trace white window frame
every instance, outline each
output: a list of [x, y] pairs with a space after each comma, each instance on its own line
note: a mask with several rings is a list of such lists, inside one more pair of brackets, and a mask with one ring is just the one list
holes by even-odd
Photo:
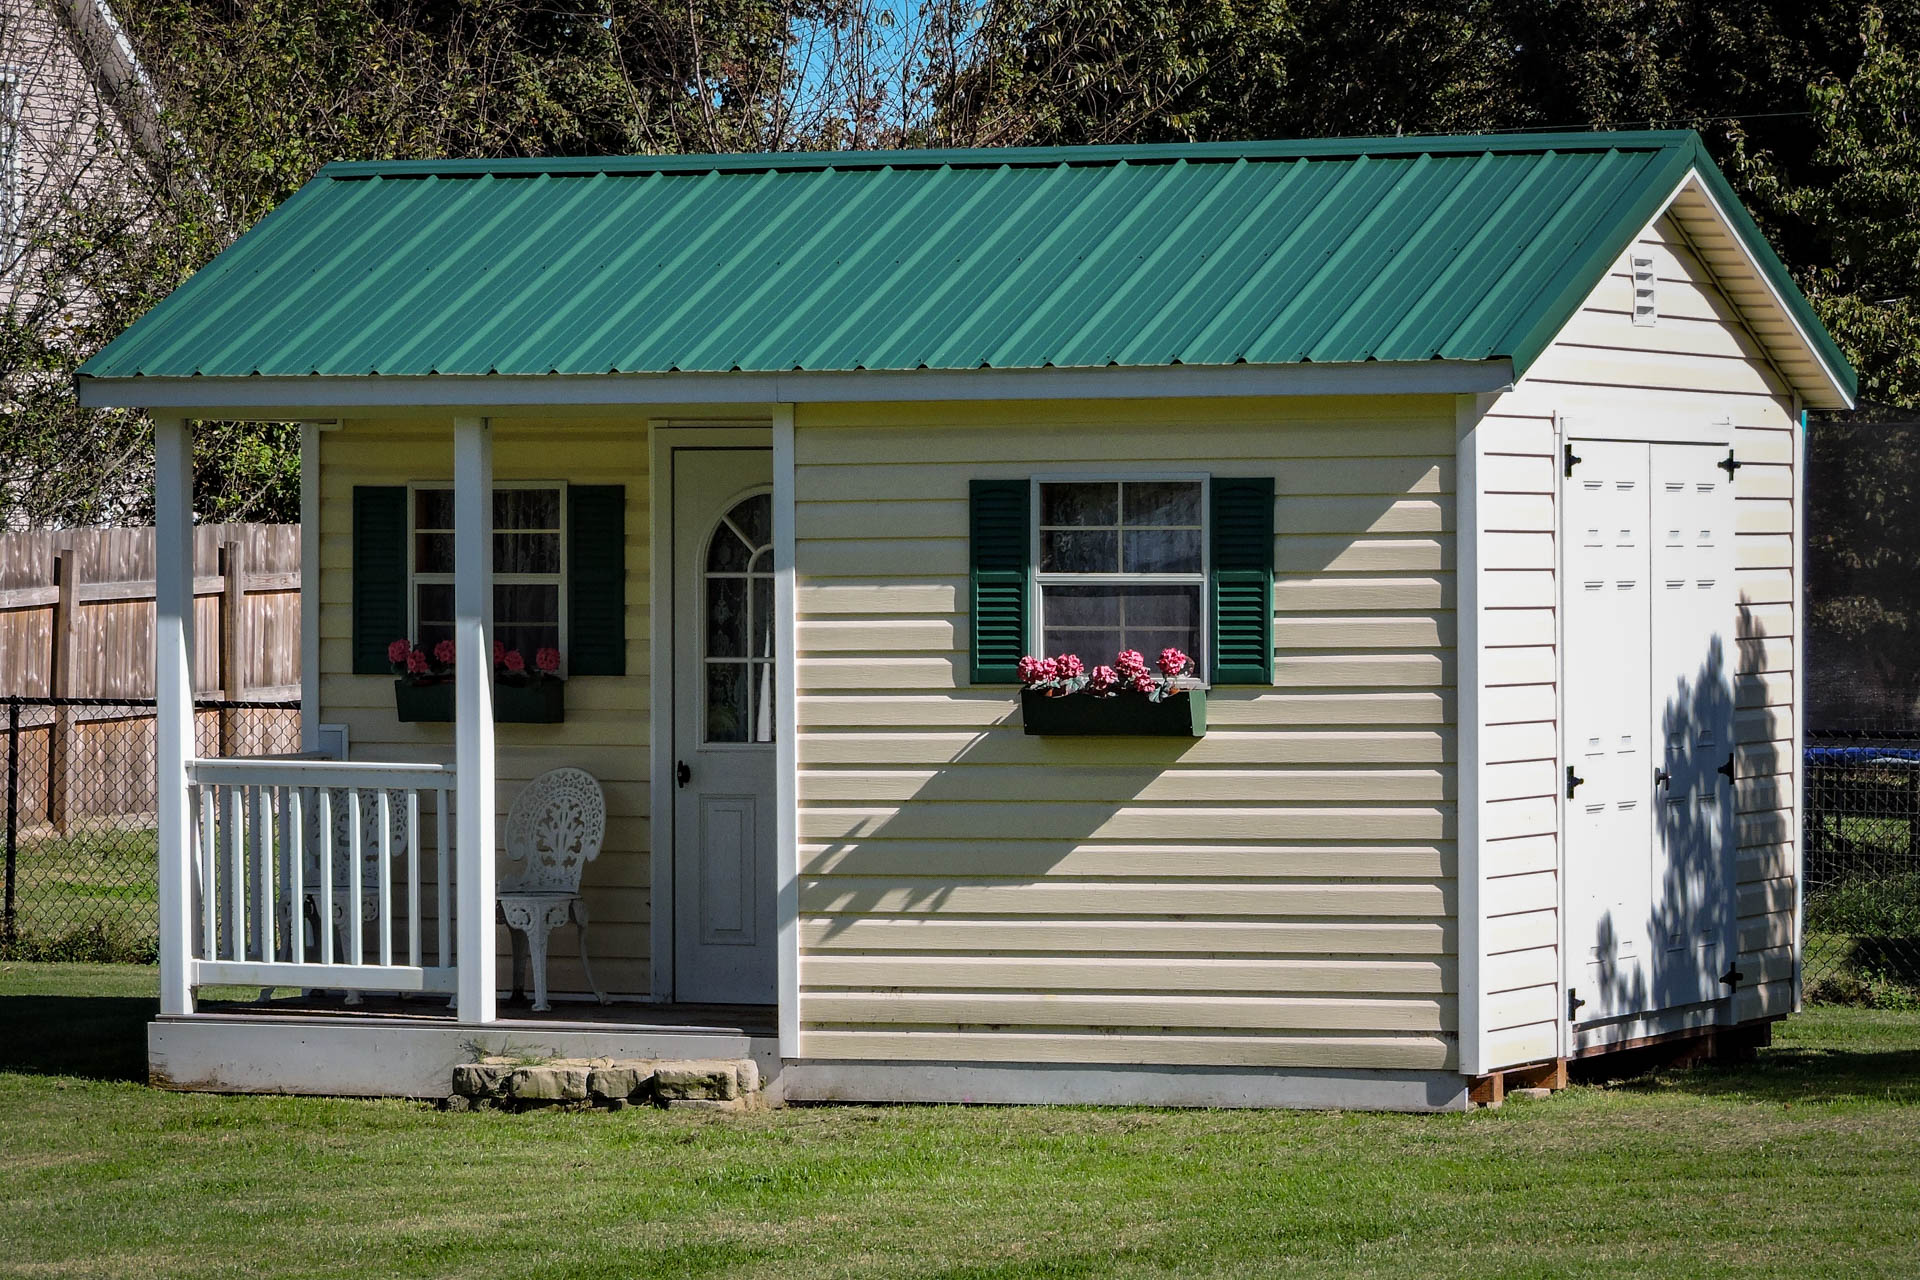
[[5, 203], [0, 212], [0, 274], [11, 272], [23, 254], [22, 234], [25, 210], [22, 155], [25, 139], [25, 97], [22, 87], [24, 79], [21, 67], [6, 65], [0, 67], [0, 106], [10, 117], [10, 134], [6, 122], [0, 120], [0, 199]]
[[[557, 580], [558, 645], [561, 656], [560, 677], [565, 678], [570, 672], [569, 595], [570, 551], [568, 531], [569, 509], [569, 484], [565, 481], [540, 479], [504, 480], [496, 479], [492, 491], [528, 489], [553, 489], [559, 491], [558, 534], [560, 553], [558, 574], [494, 573], [491, 585], [546, 585]], [[418, 535], [416, 494], [420, 491], [452, 491], [452, 480], [417, 480], [408, 484], [408, 512], [407, 525], [408, 637], [414, 644], [419, 642], [418, 585], [453, 585], [455, 573], [423, 572], [417, 568]], [[500, 530], [489, 529], [490, 536]]]
[[[1195, 651], [1189, 655], [1194, 661], [1194, 678], [1205, 684], [1209, 668], [1211, 571], [1211, 529], [1210, 473], [1145, 471], [1141, 472], [1050, 472], [1030, 476], [1030, 577], [1033, 587], [1028, 630], [1028, 651], [1039, 656], [1045, 641], [1045, 591], [1048, 586], [1129, 585], [1199, 585], [1199, 596]], [[1160, 483], [1165, 482], [1199, 483], [1200, 568], [1198, 573], [1047, 573], [1041, 571], [1041, 486], [1049, 484], [1074, 483]], [[1150, 663], [1156, 655], [1145, 655]]]

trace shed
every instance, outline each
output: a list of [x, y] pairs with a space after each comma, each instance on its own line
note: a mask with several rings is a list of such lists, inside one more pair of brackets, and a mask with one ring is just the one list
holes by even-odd
[[[157, 422], [162, 1012], [150, 1041], [155, 1076], [188, 1087], [434, 1095], [467, 1045], [663, 1058], [710, 1050], [755, 1057], [771, 1098], [1462, 1108], [1513, 1078], [1557, 1079], [1567, 1059], [1676, 1036], [1751, 1042], [1798, 1003], [1802, 412], [1851, 404], [1855, 375], [1692, 133], [1580, 134], [1053, 149], [332, 164], [80, 370], [83, 403], [144, 408]], [[197, 759], [189, 732], [191, 423], [242, 418], [303, 421], [304, 726], [307, 760]], [[506, 1000], [495, 882], [500, 817], [530, 778], [564, 765], [594, 774], [608, 802], [604, 850], [584, 874], [595, 972], [615, 1001], [533, 1015]], [[319, 800], [353, 793], [407, 820], [331, 933], [278, 848], [310, 848]], [[1190, 653], [1193, 680], [1166, 700], [1022, 694], [1022, 656]], [[310, 995], [238, 1009], [197, 999], [204, 984], [363, 992], [380, 1013]], [[449, 671], [395, 679], [394, 640], [454, 655]], [[501, 659], [558, 651], [560, 682], [495, 665]], [[555, 991], [584, 995], [588, 976], [556, 952]]]

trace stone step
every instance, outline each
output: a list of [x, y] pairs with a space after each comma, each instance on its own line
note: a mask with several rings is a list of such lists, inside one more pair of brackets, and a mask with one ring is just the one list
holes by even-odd
[[560, 1058], [536, 1061], [496, 1056], [454, 1066], [449, 1110], [497, 1108], [519, 1110], [553, 1106], [616, 1109], [643, 1103], [673, 1109], [735, 1112], [762, 1106], [761, 1079], [753, 1059], [668, 1059]]

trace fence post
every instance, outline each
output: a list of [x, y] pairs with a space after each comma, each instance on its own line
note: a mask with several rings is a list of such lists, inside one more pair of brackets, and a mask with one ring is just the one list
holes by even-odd
[[[74, 695], [73, 654], [76, 619], [78, 553], [70, 547], [57, 552], [54, 568], [57, 594], [50, 630], [49, 692], [57, 699]], [[74, 709], [65, 705], [55, 705], [49, 733], [46, 806], [48, 821], [59, 836], [68, 836], [70, 823], [70, 776], [75, 719]]]
[[[221, 543], [218, 553], [218, 572], [223, 577], [219, 613], [219, 683], [223, 700], [228, 703], [237, 702], [243, 695], [245, 651], [244, 642], [245, 597], [244, 592], [245, 557], [244, 544], [236, 540]], [[219, 754], [224, 757], [234, 755], [237, 714], [230, 705], [218, 711]]]
[[17, 939], [16, 916], [17, 827], [19, 764], [19, 731], [20, 701], [16, 696], [7, 700], [8, 707], [6, 740], [8, 753], [6, 787], [4, 887], [3, 913], [0, 917], [0, 932], [4, 937], [7, 953], [11, 954]]

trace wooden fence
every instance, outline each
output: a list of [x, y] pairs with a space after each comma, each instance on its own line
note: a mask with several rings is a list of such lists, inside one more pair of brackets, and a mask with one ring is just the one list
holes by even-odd
[[[154, 537], [152, 529], [70, 529], [0, 533], [0, 697], [149, 699], [154, 695]], [[195, 691], [199, 697], [225, 701], [227, 709], [199, 717], [200, 751], [225, 756], [258, 753], [260, 718], [230, 704], [291, 701], [299, 697], [300, 619], [300, 528], [296, 525], [205, 525], [195, 529]], [[22, 762], [41, 761], [23, 772], [44, 780], [29, 809], [62, 834], [79, 817], [108, 813], [139, 814], [151, 804], [139, 787], [151, 788], [151, 707], [42, 706], [21, 708]]]

